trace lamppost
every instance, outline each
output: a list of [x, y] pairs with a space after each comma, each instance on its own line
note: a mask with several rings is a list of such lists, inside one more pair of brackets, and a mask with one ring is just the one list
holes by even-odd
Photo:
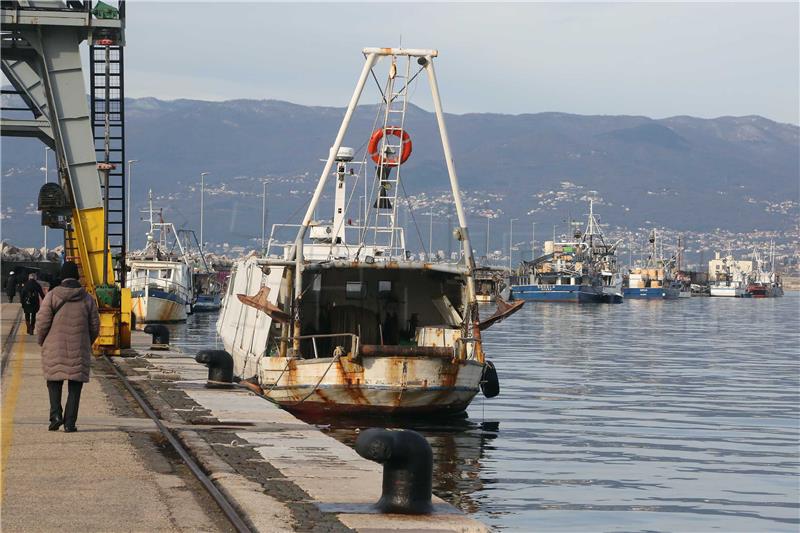
[[433, 216], [433, 212], [432, 209], [429, 213], [429, 248], [428, 246], [429, 260], [430, 260], [433, 255], [432, 244], [432, 232]]
[[489, 252], [489, 244], [490, 230], [490, 226], [491, 214], [487, 214], [487, 222], [486, 243], [486, 256], [488, 262]]
[[513, 218], [511, 219], [510, 220], [510, 225], [509, 248], [509, 269], [512, 269], [513, 245], [513, 222], [519, 219]]
[[200, 250], [202, 255], [204, 249], [204, 235], [203, 231], [204, 227], [204, 180], [205, 176], [209, 174], [208, 172], [202, 172], [200, 176], [201, 176], [201, 182], [200, 205]]
[[[49, 159], [48, 152], [52, 150], [48, 147], [45, 147], [45, 158], [44, 175], [44, 179], [45, 185], [49, 180], [49, 167], [48, 163]], [[43, 231], [43, 245], [45, 257], [46, 260], [47, 250], [47, 226], [44, 226]]]
[[536, 222], [532, 222], [532, 230], [531, 251], [531, 260], [533, 261], [535, 258], [535, 230]]
[[130, 231], [131, 209], [131, 198], [132, 170], [134, 162], [135, 164], [139, 160], [128, 160], [128, 172], [126, 194], [126, 227], [125, 246], [126, 254], [130, 249]]
[[262, 195], [262, 210], [261, 233], [261, 240], [262, 254], [265, 254], [265, 234], [266, 212], [266, 201], [267, 183], [266, 178], [262, 183], [263, 188]]

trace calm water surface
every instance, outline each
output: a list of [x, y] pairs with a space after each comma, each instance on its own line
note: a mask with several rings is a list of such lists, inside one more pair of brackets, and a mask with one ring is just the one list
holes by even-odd
[[[502, 395], [489, 401], [478, 395], [465, 419], [451, 422], [397, 423], [394, 427], [411, 427], [424, 433], [435, 449], [435, 493], [495, 528], [525, 531], [800, 531], [800, 408], [800, 298], [796, 292], [779, 299], [726, 299], [696, 298], [664, 302], [628, 301], [620, 305], [527, 304], [520, 312], [485, 332], [485, 350], [499, 370]], [[214, 332], [215, 315], [197, 314], [185, 325], [173, 326], [173, 342], [190, 353], [217, 343]], [[352, 445], [356, 428], [370, 426], [368, 422], [352, 420], [319, 425], [339, 440]]]

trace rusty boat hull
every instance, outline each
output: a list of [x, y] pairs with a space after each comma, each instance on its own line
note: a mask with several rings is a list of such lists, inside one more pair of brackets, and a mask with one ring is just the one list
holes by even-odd
[[358, 415], [380, 414], [403, 415], [445, 415], [463, 412], [479, 391], [484, 364], [477, 361], [448, 358], [387, 357], [363, 357], [358, 363], [350, 357], [314, 359], [271, 357], [260, 359], [258, 372], [260, 387], [265, 397], [290, 411], [300, 413], [330, 413]]

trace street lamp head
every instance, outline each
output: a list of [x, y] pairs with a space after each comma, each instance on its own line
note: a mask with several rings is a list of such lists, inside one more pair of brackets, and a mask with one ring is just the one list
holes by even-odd
[[135, 163], [139, 161], [139, 160], [132, 159], [127, 161], [129, 165], [130, 164]]

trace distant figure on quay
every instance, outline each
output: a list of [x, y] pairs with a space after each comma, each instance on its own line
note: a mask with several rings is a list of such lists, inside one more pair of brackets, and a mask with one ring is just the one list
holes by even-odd
[[36, 315], [40, 308], [40, 304], [45, 295], [41, 285], [37, 280], [37, 275], [31, 272], [20, 294], [20, 299], [24, 313], [25, 320], [28, 334], [33, 336], [36, 320]]
[[17, 289], [16, 285], [17, 285], [16, 275], [14, 271], [11, 271], [7, 280], [5, 290], [10, 303], [12, 303]]

